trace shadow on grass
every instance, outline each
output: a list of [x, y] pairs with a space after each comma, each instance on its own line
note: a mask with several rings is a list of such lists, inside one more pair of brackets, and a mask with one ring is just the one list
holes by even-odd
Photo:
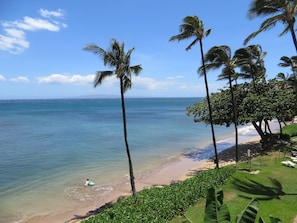
[[297, 195], [297, 193], [288, 193], [284, 192], [281, 184], [278, 180], [271, 178], [267, 178], [270, 180], [271, 184], [269, 185], [265, 185], [256, 181], [246, 178], [246, 180], [242, 180], [234, 178], [233, 179], [233, 187], [239, 191], [240, 191], [245, 193], [249, 195], [238, 195], [241, 197], [249, 199], [253, 198], [257, 198], [259, 200], [265, 200], [280, 199], [282, 195], [283, 196], [288, 195]]

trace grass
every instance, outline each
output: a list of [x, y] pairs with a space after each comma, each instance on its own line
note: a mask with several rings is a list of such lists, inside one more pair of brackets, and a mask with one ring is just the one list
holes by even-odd
[[[297, 168], [290, 168], [282, 165], [280, 161], [288, 159], [284, 157], [284, 153], [278, 152], [272, 152], [265, 155], [254, 158], [251, 163], [243, 162], [238, 165], [238, 170], [222, 187], [224, 194], [224, 202], [228, 205], [231, 215], [231, 221], [235, 222], [236, 215], [241, 213], [249, 203], [252, 198], [257, 198], [260, 202], [260, 208], [258, 214], [260, 216], [267, 222], [269, 222], [269, 215], [280, 218], [284, 222], [291, 223], [297, 214]], [[187, 222], [198, 223], [203, 223], [205, 203], [205, 199], [201, 199], [196, 205], [190, 208], [185, 212], [184, 216], [180, 216], [170, 221], [170, 223], [183, 223]], [[260, 170], [259, 174], [252, 174], [248, 171], [251, 166], [251, 171], [256, 170]]]

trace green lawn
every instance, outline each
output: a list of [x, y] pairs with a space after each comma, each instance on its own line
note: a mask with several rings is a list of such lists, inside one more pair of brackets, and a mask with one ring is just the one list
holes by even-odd
[[[287, 160], [281, 152], [273, 152], [264, 156], [260, 156], [253, 159], [252, 163], [240, 163], [236, 172], [222, 187], [224, 194], [224, 202], [228, 205], [231, 215], [232, 222], [235, 222], [236, 215], [241, 213], [249, 203], [252, 198], [257, 198], [260, 202], [260, 208], [258, 213], [258, 217], [260, 216], [267, 222], [269, 222], [269, 215], [280, 218], [283, 223], [292, 223], [297, 213], [297, 168], [290, 168], [282, 165], [281, 160]], [[190, 208], [185, 212], [184, 216], [178, 217], [170, 221], [170, 223], [183, 223], [187, 222], [198, 223], [202, 223], [204, 217], [205, 199], [202, 199], [194, 206]], [[252, 171], [255, 170], [260, 170], [259, 174], [250, 174], [250, 166]]]

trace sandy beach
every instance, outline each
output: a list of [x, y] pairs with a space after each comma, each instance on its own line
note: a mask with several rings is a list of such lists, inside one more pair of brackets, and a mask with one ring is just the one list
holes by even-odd
[[[204, 170], [215, 168], [215, 165], [212, 158], [198, 161], [182, 156], [171, 160], [157, 169], [152, 170], [148, 173], [136, 177], [135, 182], [137, 191], [154, 186], [168, 185], [172, 183], [184, 180]], [[90, 206], [80, 207], [76, 209], [63, 212], [54, 215], [38, 216], [29, 219], [24, 223], [48, 223], [57, 222], [77, 223], [86, 218], [96, 213], [105, 207], [130, 194], [130, 184], [127, 182], [126, 184], [114, 188], [113, 191], [106, 196], [102, 200], [98, 201], [98, 206]], [[254, 137], [245, 142], [241, 142], [239, 146], [239, 156], [241, 161], [247, 159], [247, 149], [250, 149], [252, 155], [260, 154], [261, 146], [259, 142], [259, 137]], [[235, 163], [234, 159], [235, 153], [235, 146], [234, 146], [219, 153], [220, 167]]]

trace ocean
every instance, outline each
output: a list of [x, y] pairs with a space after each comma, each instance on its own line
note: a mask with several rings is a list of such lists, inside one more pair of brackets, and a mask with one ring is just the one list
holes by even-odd
[[[91, 201], [95, 205], [98, 200], [103, 199], [106, 194], [111, 192], [116, 183], [128, 180], [128, 162], [124, 142], [121, 103], [119, 98], [112, 99], [67, 99], [45, 100], [0, 100], [0, 219], [6, 219], [5, 223], [20, 222], [31, 217], [42, 214], [47, 215], [67, 210], [79, 205], [84, 207]], [[207, 158], [214, 155], [210, 127], [202, 123], [195, 123], [192, 117], [186, 116], [186, 108], [203, 99], [199, 98], [126, 98], [126, 105], [128, 138], [135, 176], [152, 169], [174, 157], [187, 153], [195, 154], [195, 159]], [[215, 131], [219, 152], [234, 145], [234, 127], [215, 126]], [[240, 137], [249, 137], [256, 136], [251, 126], [240, 127]], [[96, 182], [95, 190], [85, 190], [82, 186], [87, 177]]]

